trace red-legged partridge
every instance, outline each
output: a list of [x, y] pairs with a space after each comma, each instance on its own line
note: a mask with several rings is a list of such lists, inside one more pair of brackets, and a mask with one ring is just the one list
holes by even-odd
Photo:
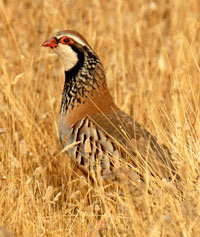
[[[68, 146], [67, 153], [70, 158], [83, 170], [89, 173], [92, 170], [100, 170], [102, 176], [115, 170], [121, 167], [134, 167], [141, 168], [149, 167], [150, 172], [154, 175], [156, 174], [162, 177], [168, 178], [175, 171], [172, 159], [168, 150], [165, 146], [158, 144], [155, 137], [153, 136], [139, 124], [118, 108], [111, 97], [107, 87], [104, 69], [97, 55], [82, 36], [79, 33], [69, 30], [58, 32], [51, 38], [43, 43], [41, 46], [50, 47], [57, 53], [64, 64], [65, 72], [65, 80], [60, 111], [59, 126], [59, 133], [60, 139], [64, 147]], [[73, 144], [71, 147], [67, 145]]]

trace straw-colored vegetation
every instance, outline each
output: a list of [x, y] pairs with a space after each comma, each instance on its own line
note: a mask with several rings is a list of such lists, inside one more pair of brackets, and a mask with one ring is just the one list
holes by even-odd
[[[53, 0], [43, 1], [39, 0], [29, 1], [0, 0], [0, 144], [0, 225], [18, 236], [133, 236], [200, 236], [200, 146], [199, 142], [200, 124], [200, 9], [199, 0], [160, 0], [154, 1], [142, 0], [136, 1], [108, 0]], [[167, 145], [173, 154], [178, 170], [182, 177], [182, 192], [178, 191], [173, 181], [162, 180], [159, 185], [149, 176], [146, 185], [138, 180], [128, 184], [125, 176], [121, 175], [120, 181], [103, 186], [98, 179], [96, 185], [82, 175], [63, 152], [60, 144], [57, 131], [57, 123], [64, 79], [62, 64], [49, 48], [41, 48], [41, 43], [50, 37], [52, 32], [60, 29], [74, 29], [83, 34], [101, 58], [107, 74], [108, 84], [115, 101], [120, 108], [132, 116], [158, 138], [159, 142]], [[6, 231], [0, 230], [6, 236]]]

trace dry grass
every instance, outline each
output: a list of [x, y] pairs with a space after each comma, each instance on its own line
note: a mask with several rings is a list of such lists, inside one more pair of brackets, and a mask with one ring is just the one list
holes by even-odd
[[[72, 1], [52, 0], [44, 1], [38, 0], [30, 1], [26, 0], [20, 1], [0, 0], [0, 129], [0, 224], [18, 236], [156, 236], [200, 236], [200, 180], [199, 176], [200, 148], [199, 140], [200, 128], [199, 118], [200, 92], [200, 7], [199, 0], [158, 0], [154, 2], [146, 0], [132, 1], [112, 0], [114, 1], [82, 0]], [[83, 33], [100, 57], [107, 72], [108, 83], [115, 101], [120, 107], [157, 136], [160, 142], [166, 144], [172, 152], [183, 177], [184, 187], [182, 195], [178, 194], [174, 184], [163, 181], [159, 187], [155, 185], [150, 196], [146, 187], [136, 179], [130, 187], [123, 176], [121, 177], [123, 185], [116, 183], [104, 187], [101, 183], [94, 185], [79, 173], [65, 154], [59, 154], [62, 148], [57, 135], [57, 122], [64, 78], [62, 66], [57, 57], [48, 50], [40, 47], [42, 42], [48, 38], [54, 29], [73, 29]]]

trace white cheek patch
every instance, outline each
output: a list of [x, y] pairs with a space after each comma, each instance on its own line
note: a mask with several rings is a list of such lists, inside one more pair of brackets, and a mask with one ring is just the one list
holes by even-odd
[[67, 71], [74, 67], [78, 61], [77, 53], [73, 51], [71, 47], [69, 45], [63, 44], [59, 44], [59, 46], [55, 48], [54, 49], [57, 54], [58, 54], [62, 61], [64, 65], [65, 71]]

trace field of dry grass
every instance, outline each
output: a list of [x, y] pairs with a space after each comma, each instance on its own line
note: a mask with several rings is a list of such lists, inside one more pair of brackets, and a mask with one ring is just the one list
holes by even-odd
[[[158, 0], [153, 2], [149, 0], [129, 1], [115, 0], [111, 1], [101, 0], [62, 0], [35, 1], [24, 0], [18, 1], [0, 0], [0, 159], [0, 225], [18, 236], [87, 236], [146, 236], [150, 237], [165, 236], [200, 236], [200, 146], [199, 142], [200, 124], [200, 8], [199, 0]], [[101, 181], [94, 185], [77, 170], [66, 155], [62, 153], [57, 131], [57, 123], [64, 79], [63, 66], [56, 56], [49, 50], [41, 47], [41, 43], [59, 29], [73, 29], [83, 34], [100, 57], [106, 70], [109, 87], [117, 105], [154, 134], [160, 142], [165, 144], [170, 148], [182, 178], [183, 189], [180, 195], [173, 182], [164, 181], [152, 188], [151, 195], [148, 186], [136, 180], [132, 185], [127, 185], [126, 181], [102, 186]]]

